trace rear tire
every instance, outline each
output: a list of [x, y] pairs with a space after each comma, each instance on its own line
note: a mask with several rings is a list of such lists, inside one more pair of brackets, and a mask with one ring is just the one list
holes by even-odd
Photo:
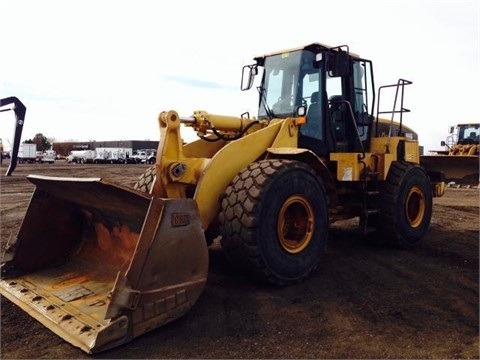
[[288, 160], [275, 159], [273, 160], [263, 160], [252, 164], [238, 174], [227, 188], [222, 201], [219, 218], [222, 235], [221, 244], [227, 258], [262, 281], [279, 285], [286, 285], [300, 281], [308, 277], [317, 266], [326, 246], [329, 225], [326, 192], [311, 168], [301, 162]]
[[422, 239], [429, 228], [432, 212], [432, 188], [427, 174], [421, 166], [411, 164], [404, 162], [392, 162], [387, 178], [381, 190], [380, 212], [378, 219], [378, 226], [380, 233], [383, 237], [392, 241], [395, 245], [399, 245], [403, 247], [410, 247], [419, 243]]

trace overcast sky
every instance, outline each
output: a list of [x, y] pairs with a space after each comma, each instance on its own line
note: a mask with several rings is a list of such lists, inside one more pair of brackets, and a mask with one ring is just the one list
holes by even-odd
[[[44, 1], [0, 0], [0, 37], [0, 97], [16, 96], [28, 107], [22, 140], [29, 139], [39, 132], [58, 141], [73, 140], [159, 140], [157, 116], [160, 111], [172, 109], [187, 117], [195, 110], [204, 110], [210, 113], [237, 116], [246, 111], [256, 116], [257, 92], [240, 92], [241, 67], [252, 62], [254, 56], [317, 42], [333, 46], [348, 44], [351, 51], [373, 61], [376, 87], [394, 83], [401, 77], [414, 82], [406, 88], [405, 105], [412, 112], [404, 116], [404, 122], [419, 133], [420, 144], [427, 149], [438, 149], [440, 141], [445, 139], [449, 125], [462, 122], [480, 122], [480, 26], [480, 0], [426, 1], [349, 1], [331, 0], [262, 1], [110, 0], [82, 0]], [[0, 136], [8, 147], [13, 135], [13, 112], [1, 112], [0, 117]]]

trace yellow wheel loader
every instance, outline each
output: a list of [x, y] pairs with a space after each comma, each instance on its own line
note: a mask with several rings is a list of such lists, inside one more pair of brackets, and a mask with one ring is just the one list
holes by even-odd
[[[256, 57], [254, 63], [243, 68], [241, 89], [246, 90], [256, 87], [259, 93], [259, 115], [251, 118], [247, 112], [239, 117], [216, 115], [197, 110], [190, 116], [181, 116], [174, 110], [159, 113], [160, 140], [155, 165], [142, 175], [133, 189], [99, 178], [58, 178], [30, 175], [29, 179], [36, 187], [18, 234], [9, 245], [2, 263], [1, 293], [67, 341], [90, 353], [117, 346], [183, 315], [193, 306], [203, 290], [208, 275], [208, 245], [219, 236], [226, 257], [236, 266], [240, 266], [255, 279], [282, 286], [306, 279], [319, 264], [326, 246], [330, 223], [358, 217], [362, 231], [376, 230], [385, 241], [407, 248], [418, 244], [428, 230], [432, 212], [432, 196], [442, 196], [444, 183], [441, 172], [427, 172], [419, 163], [419, 142], [407, 134], [402, 124], [404, 87], [411, 82], [402, 79], [393, 86], [397, 108], [383, 112], [378, 105], [374, 116], [376, 99], [371, 61], [350, 53], [347, 46], [331, 47], [314, 43], [306, 46]], [[184, 126], [194, 128], [199, 140], [184, 144], [180, 133]], [[392, 120], [379, 121], [379, 116], [387, 112]], [[45, 225], [44, 217], [55, 220]], [[394, 115], [400, 115], [400, 121], [394, 121]]]
[[478, 187], [480, 184], [480, 123], [462, 123], [450, 127], [450, 134], [445, 141], [441, 141], [441, 145], [445, 148], [442, 150], [433, 150], [431, 154], [421, 156], [420, 161], [421, 165], [428, 169], [443, 172], [447, 183], [451, 183], [460, 186], [473, 186]]

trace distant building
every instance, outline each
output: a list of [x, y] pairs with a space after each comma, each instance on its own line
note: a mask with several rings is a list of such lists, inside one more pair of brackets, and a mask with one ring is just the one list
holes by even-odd
[[76, 142], [55, 142], [52, 147], [59, 155], [67, 156], [71, 150], [94, 150], [98, 148], [130, 148], [134, 151], [142, 149], [157, 149], [158, 147], [159, 141], [141, 140], [116, 140], [112, 141], [98, 141]]
[[111, 147], [124, 148], [132, 148], [133, 151], [141, 149], [157, 149], [160, 141], [140, 140], [121, 140], [119, 141], [96, 141], [90, 142], [91, 148], [93, 150], [100, 147], [106, 147], [113, 148]]

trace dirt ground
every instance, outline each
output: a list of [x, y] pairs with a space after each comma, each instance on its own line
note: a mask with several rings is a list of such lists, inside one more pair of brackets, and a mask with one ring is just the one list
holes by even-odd
[[[284, 288], [261, 286], [231, 269], [218, 245], [210, 248], [210, 267], [207, 285], [199, 300], [187, 315], [161, 328], [152, 331], [125, 345], [91, 356], [64, 341], [5, 298], [1, 298], [1, 359], [64, 358], [234, 358], [444, 358], [479, 359], [479, 189], [448, 189], [443, 198], [435, 198], [431, 227], [424, 241], [413, 250], [392, 249], [363, 237], [350, 222], [334, 224], [331, 229], [328, 249], [320, 266], [310, 278], [300, 284]], [[62, 161], [54, 164], [20, 164], [11, 177], [5, 177], [6, 163], [1, 169], [0, 185], [1, 239], [3, 247], [10, 235], [18, 230], [34, 187], [24, 178], [29, 173], [55, 176], [102, 177], [131, 187], [148, 166], [142, 165], [83, 165], [67, 164]]]

